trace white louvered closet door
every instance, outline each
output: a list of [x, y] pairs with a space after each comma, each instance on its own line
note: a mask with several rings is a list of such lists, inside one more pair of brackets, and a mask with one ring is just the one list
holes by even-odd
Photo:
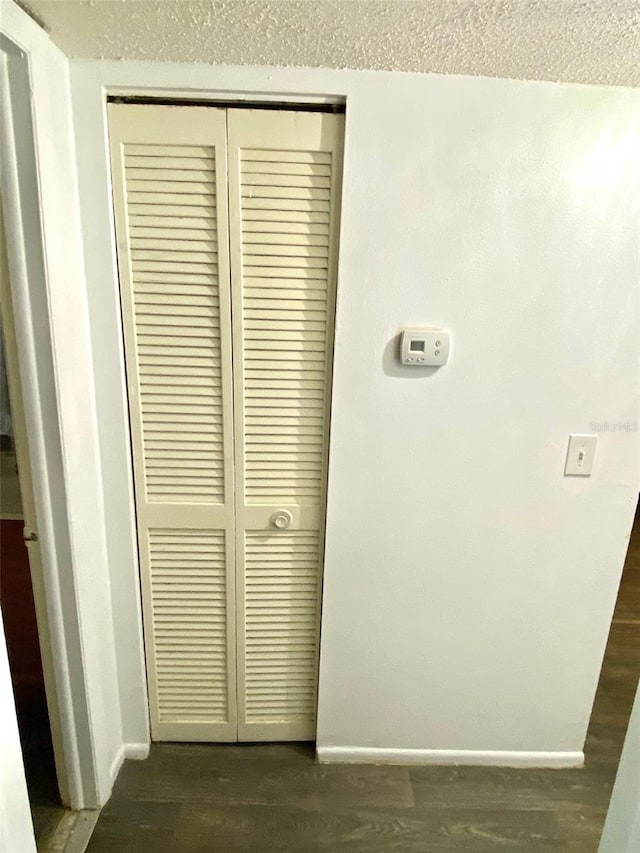
[[111, 104], [109, 116], [114, 202], [124, 327], [152, 733], [156, 740], [232, 741], [237, 739], [234, 560], [234, 507], [231, 352], [228, 251], [226, 111], [212, 108]]
[[338, 218], [342, 164], [343, 117], [329, 114], [260, 110], [230, 110], [228, 116], [229, 192], [233, 321], [236, 494], [236, 549], [238, 716], [238, 740], [287, 740], [314, 739], [323, 554], [323, 542], [335, 296]]

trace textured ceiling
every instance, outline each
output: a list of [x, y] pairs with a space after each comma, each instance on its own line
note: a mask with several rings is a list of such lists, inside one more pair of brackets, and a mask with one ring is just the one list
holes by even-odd
[[263, 65], [371, 69], [449, 73], [617, 85], [640, 86], [640, 0], [394, 0], [218, 0], [214, 2], [183, 0], [20, 0], [48, 30], [53, 40], [71, 57]]

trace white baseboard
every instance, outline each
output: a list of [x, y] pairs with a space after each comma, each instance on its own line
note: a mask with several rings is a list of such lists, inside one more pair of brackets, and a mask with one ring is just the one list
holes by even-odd
[[102, 792], [100, 799], [101, 805], [104, 805], [109, 799], [114, 784], [125, 759], [142, 760], [148, 757], [151, 746], [147, 743], [125, 743], [119, 748], [114, 757], [110, 767], [110, 774], [109, 787], [107, 792]]
[[317, 746], [317, 756], [319, 763], [388, 764], [442, 765], [474, 765], [522, 768], [561, 768], [582, 767], [584, 763], [584, 755], [583, 751], [568, 752], [528, 751], [412, 749]]
[[150, 744], [148, 743], [124, 743], [124, 758], [132, 760], [143, 760], [148, 757], [150, 750]]
[[125, 743], [119, 749], [113, 759], [110, 769], [111, 788], [113, 786], [120, 770], [125, 759], [138, 760], [142, 760], [148, 757], [151, 746], [147, 743]]
[[111, 789], [115, 781], [125, 759], [125, 749], [123, 744], [118, 750], [115, 755], [110, 768], [110, 777]]

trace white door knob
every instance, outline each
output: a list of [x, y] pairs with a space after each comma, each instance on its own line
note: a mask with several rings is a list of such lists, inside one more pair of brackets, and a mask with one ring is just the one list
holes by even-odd
[[287, 529], [290, 525], [292, 521], [292, 516], [290, 512], [286, 510], [279, 510], [272, 515], [270, 520], [272, 525], [278, 529]]

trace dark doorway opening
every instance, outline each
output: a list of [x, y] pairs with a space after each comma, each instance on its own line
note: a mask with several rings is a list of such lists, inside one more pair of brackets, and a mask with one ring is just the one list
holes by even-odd
[[44, 849], [64, 813], [58, 786], [45, 688], [28, 552], [23, 533], [24, 524], [16, 455], [12, 434], [11, 416], [5, 386], [2, 403], [0, 435], [0, 599], [25, 770], [36, 839], [39, 849]]

